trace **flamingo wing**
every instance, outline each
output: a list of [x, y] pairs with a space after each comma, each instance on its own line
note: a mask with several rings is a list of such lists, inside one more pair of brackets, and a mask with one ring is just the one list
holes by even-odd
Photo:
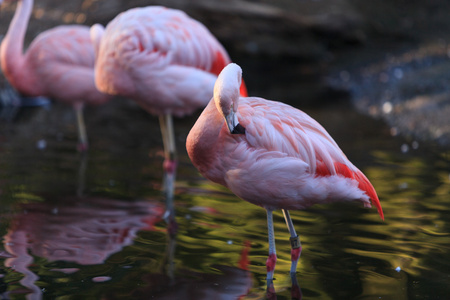
[[[96, 75], [96, 85], [101, 91], [109, 94], [120, 95], [132, 98], [150, 113], [158, 115], [163, 114], [169, 114], [180, 116], [193, 113], [196, 109], [205, 106], [212, 96], [213, 86], [219, 72], [231, 61], [224, 48], [207, 29], [204, 25], [187, 16], [184, 12], [159, 6], [150, 6], [141, 8], [134, 8], [120, 14], [107, 25], [103, 34], [98, 50], [95, 69]], [[247, 95], [243, 86], [243, 95]]]
[[32, 42], [26, 53], [29, 64], [44, 65], [51, 62], [62, 64], [84, 67], [91, 69], [94, 67], [95, 55], [90, 36], [90, 31], [89, 27], [80, 25], [67, 25], [63, 26], [59, 26], [46, 31], [37, 36]]
[[328, 177], [334, 175], [356, 180], [360, 190], [364, 191], [378, 210], [379, 214], [383, 219], [383, 214], [378, 197], [372, 185], [363, 173], [351, 163], [326, 130], [316, 121], [305, 113], [288, 105], [278, 102], [270, 101], [259, 98], [241, 98], [239, 104], [239, 121], [246, 129], [246, 137], [249, 144], [257, 149], [280, 152], [292, 158], [299, 159], [307, 164], [307, 172], [318, 178]]
[[320, 204], [345, 201], [353, 201], [358, 200], [370, 207], [369, 197], [358, 187], [358, 183], [352, 179], [339, 176], [331, 176], [315, 177], [310, 175], [308, 171], [309, 166], [301, 159], [289, 156], [283, 153], [275, 151], [270, 152], [253, 149], [238, 149], [229, 157], [233, 160], [244, 155], [245, 160], [226, 171], [225, 178], [226, 185], [237, 195], [247, 201], [271, 210], [276, 209], [282, 209], [293, 210], [304, 209], [314, 204]]
[[201, 23], [187, 16], [184, 12], [159, 6], [151, 6], [140, 8], [134, 8], [120, 14], [107, 25], [103, 40], [102, 51], [111, 53], [115, 57], [119, 56], [129, 64], [153, 64], [153, 68], [175, 65], [187, 66], [206, 71], [217, 75], [231, 60], [223, 47]]
[[69, 26], [59, 26], [41, 33], [30, 45], [25, 58], [28, 69], [33, 71], [34, 88], [38, 90], [38, 95], [42, 94], [59, 100], [73, 105], [74, 100], [90, 104], [100, 104], [106, 102], [110, 97], [99, 92], [95, 87], [93, 70], [95, 59], [94, 48], [90, 40], [89, 26], [71, 25]]

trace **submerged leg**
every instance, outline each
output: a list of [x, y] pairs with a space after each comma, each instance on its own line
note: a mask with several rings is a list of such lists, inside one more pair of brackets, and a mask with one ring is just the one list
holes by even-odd
[[[176, 158], [176, 150], [172, 116], [168, 114], [159, 117], [161, 131], [163, 140], [164, 148], [165, 159], [163, 164], [164, 176], [163, 181], [163, 185], [164, 191], [166, 195], [166, 210], [165, 217], [170, 226], [173, 225], [175, 226], [174, 219], [174, 206], [173, 202], [174, 188], [175, 179], [177, 163]], [[168, 229], [175, 232], [175, 228], [170, 228]]]
[[291, 276], [296, 273], [297, 264], [300, 256], [302, 247], [301, 246], [300, 240], [296, 232], [291, 219], [290, 216], [289, 212], [290, 211], [282, 209], [283, 213], [288, 229], [290, 233], [291, 253], [291, 271], [290, 269]]
[[78, 144], [77, 149], [82, 152], [87, 151], [88, 147], [88, 143], [87, 138], [86, 129], [84, 121], [83, 112], [83, 105], [81, 104], [75, 104], [74, 109], [76, 114], [78, 133], [79, 140]]
[[273, 288], [273, 278], [276, 262], [277, 260], [275, 244], [274, 230], [273, 223], [273, 213], [271, 210], [267, 210], [267, 216], [268, 232], [269, 250], [269, 254], [268, 258], [266, 262], [267, 272], [267, 286], [268, 290]]
[[88, 153], [86, 152], [81, 152], [80, 154], [79, 152], [80, 158], [78, 173], [77, 192], [77, 197], [82, 197], [85, 191], [86, 183], [86, 177], [87, 161], [87, 157]]
[[291, 289], [291, 299], [294, 300], [301, 300], [303, 295], [296, 276], [296, 273], [291, 273], [291, 280], [292, 284]]

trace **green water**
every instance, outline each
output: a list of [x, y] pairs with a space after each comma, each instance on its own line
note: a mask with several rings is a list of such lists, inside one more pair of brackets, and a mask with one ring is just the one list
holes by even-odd
[[[175, 200], [178, 231], [173, 240], [168, 236], [163, 218], [164, 200], [160, 193], [162, 173], [162, 147], [157, 120], [133, 106], [120, 101], [114, 101], [104, 107], [88, 109], [87, 119], [91, 148], [86, 157], [75, 151], [76, 132], [72, 110], [62, 105], [23, 111], [12, 121], [2, 121], [0, 128], [0, 234], [3, 238], [0, 248], [0, 291], [5, 299], [128, 299], [260, 299], [266, 298], [265, 263], [268, 252], [265, 211], [239, 199], [227, 190], [202, 178], [191, 164], [184, 148], [185, 138], [196, 117], [176, 120], [176, 132], [180, 162], [177, 176]], [[307, 111], [324, 125], [348, 156], [369, 178], [378, 192], [386, 219], [381, 221], [375, 209], [368, 209], [352, 204], [337, 204], [314, 207], [306, 211], [292, 212], [293, 221], [301, 238], [303, 249], [298, 268], [297, 279], [304, 299], [446, 299], [450, 291], [450, 224], [450, 153], [439, 148], [391, 136], [384, 124], [348, 110], [329, 107]], [[274, 217], [278, 260], [275, 272], [275, 287], [278, 299], [291, 299], [289, 234], [279, 211]], [[45, 149], [37, 149], [38, 140], [46, 140]]]

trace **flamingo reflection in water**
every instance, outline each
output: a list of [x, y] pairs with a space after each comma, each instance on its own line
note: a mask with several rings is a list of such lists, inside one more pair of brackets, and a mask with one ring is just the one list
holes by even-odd
[[[164, 206], [150, 201], [129, 202], [95, 197], [73, 197], [62, 199], [56, 204], [48, 202], [21, 204], [22, 212], [15, 216], [7, 233], [4, 237], [4, 245], [9, 257], [5, 261], [5, 267], [11, 268], [25, 276], [19, 283], [30, 290], [30, 298], [41, 299], [42, 291], [35, 283], [39, 277], [28, 268], [33, 262], [33, 255], [47, 259], [49, 262], [56, 261], [74, 262], [80, 265], [88, 265], [101, 264], [112, 254], [120, 251], [124, 247], [132, 244], [138, 230], [154, 230], [154, 225], [161, 220], [164, 212]], [[58, 271], [67, 272], [76, 271], [62, 269]]]

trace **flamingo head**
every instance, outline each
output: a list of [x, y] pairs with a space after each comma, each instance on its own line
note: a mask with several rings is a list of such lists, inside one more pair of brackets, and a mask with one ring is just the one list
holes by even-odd
[[223, 116], [231, 134], [241, 134], [245, 132], [245, 128], [240, 125], [236, 115], [240, 94], [240, 89], [242, 78], [242, 69], [236, 63], [231, 63], [222, 70], [217, 79], [214, 88], [214, 99], [217, 109]]
[[94, 24], [90, 29], [90, 34], [91, 40], [93, 44], [95, 51], [96, 57], [98, 57], [100, 45], [101, 40], [104, 33], [105, 29], [101, 24]]

